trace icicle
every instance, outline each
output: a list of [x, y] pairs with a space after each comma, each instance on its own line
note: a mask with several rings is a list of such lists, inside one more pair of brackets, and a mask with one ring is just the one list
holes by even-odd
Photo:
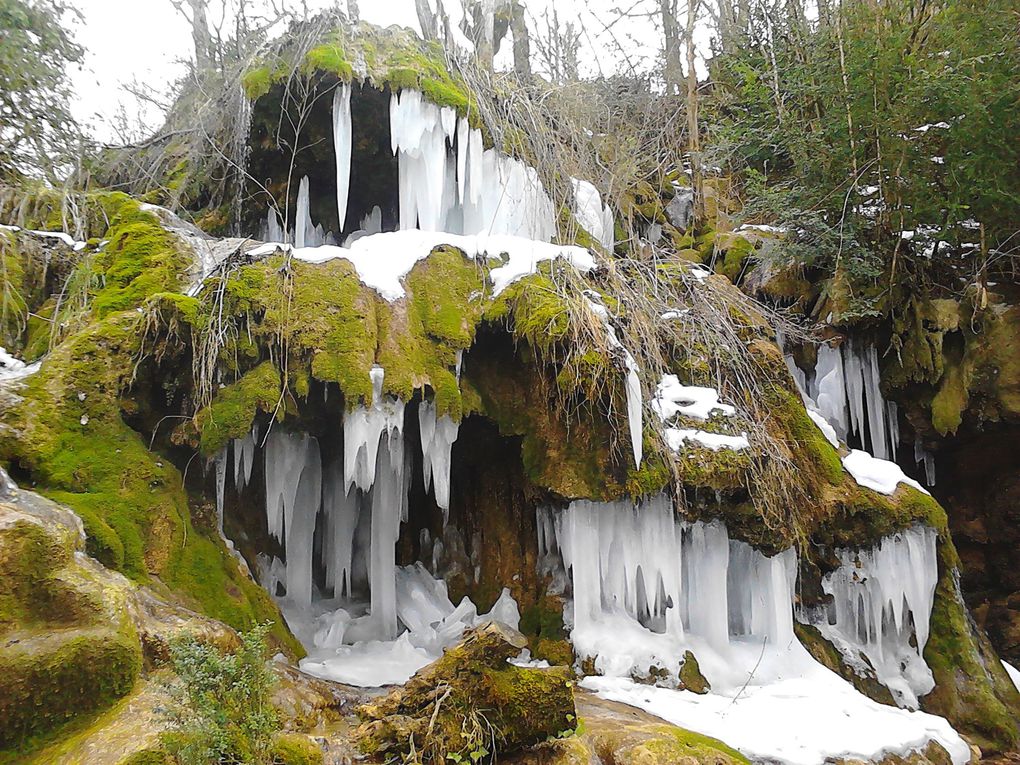
[[465, 192], [467, 185], [467, 180], [466, 173], [467, 169], [469, 124], [466, 118], [459, 118], [457, 128], [457, 170], [458, 192], [458, 203], [463, 206], [465, 197]]
[[425, 488], [427, 492], [434, 480], [436, 503], [444, 512], [444, 527], [448, 519], [450, 492], [450, 477], [452, 445], [457, 438], [459, 426], [448, 414], [437, 418], [437, 411], [434, 401], [422, 401], [419, 407], [419, 418]]
[[233, 439], [234, 465], [234, 482], [236, 490], [239, 491], [249, 484], [253, 466], [256, 448], [255, 437], [255, 428], [242, 439]]
[[271, 242], [281, 243], [285, 241], [286, 236], [275, 209], [271, 206], [267, 209], [267, 218], [265, 228], [264, 241]]
[[225, 489], [227, 465], [227, 448], [225, 447], [219, 451], [214, 459], [215, 465], [216, 497], [216, 505], [217, 527], [221, 538], [224, 537], [224, 511]]
[[810, 390], [819, 412], [834, 428], [839, 439], [845, 440], [849, 432], [847, 385], [842, 353], [838, 348], [834, 348], [827, 344], [819, 345], [813, 385]]
[[333, 105], [333, 121], [337, 185], [338, 235], [342, 233], [346, 222], [351, 166], [351, 153], [352, 131], [350, 102], [351, 94], [351, 86], [347, 83], [342, 83], [335, 91]]
[[300, 248], [306, 247], [309, 233], [314, 231], [310, 221], [310, 187], [308, 176], [304, 176], [300, 181], [297, 202], [294, 241], [295, 247]]
[[323, 510], [328, 522], [328, 556], [324, 553], [326, 573], [326, 585], [333, 588], [335, 596], [345, 595], [351, 598], [352, 590], [352, 567], [354, 536], [359, 516], [359, 509], [356, 489], [348, 490], [345, 484], [342, 460], [334, 460], [326, 471], [323, 484]]
[[274, 431], [266, 441], [266, 476], [267, 522], [269, 533], [284, 544], [287, 569], [286, 587], [288, 599], [299, 605], [308, 605], [311, 601], [312, 577], [312, 547], [316, 516], [319, 511], [322, 497], [321, 480], [321, 465], [318, 442], [307, 434], [302, 436]]
[[395, 547], [399, 537], [400, 520], [404, 515], [406, 496], [404, 488], [404, 461], [402, 432], [396, 430], [387, 437], [388, 443], [380, 449], [377, 473], [378, 477], [372, 492], [371, 505], [371, 538], [369, 570], [372, 622], [380, 640], [391, 640], [397, 636], [397, 619], [395, 581]]
[[931, 487], [935, 486], [935, 462], [934, 455], [924, 448], [923, 444], [919, 436], [915, 436], [914, 449], [914, 455], [915, 463], [919, 465], [923, 464], [925, 471], [925, 482], [927, 486]]
[[867, 657], [878, 679], [887, 686], [900, 706], [917, 709], [919, 697], [931, 691], [935, 682], [923, 656], [929, 632], [929, 624], [938, 577], [936, 532], [928, 526], [918, 526], [882, 539], [876, 548], [861, 551], [837, 550], [841, 566], [822, 580], [824, 592], [834, 596], [829, 617], [818, 622], [819, 630], [845, 653], [852, 664], [855, 653], [860, 650]]
[[354, 485], [367, 493], [375, 482], [377, 458], [381, 436], [385, 433], [402, 432], [404, 403], [391, 399], [386, 399], [382, 393], [384, 370], [375, 366], [370, 373], [373, 386], [373, 405], [369, 408], [361, 408], [345, 414], [343, 422], [344, 436], [344, 472], [347, 489]]

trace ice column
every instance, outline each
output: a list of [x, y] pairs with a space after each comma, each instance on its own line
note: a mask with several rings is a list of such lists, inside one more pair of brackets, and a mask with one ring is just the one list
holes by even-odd
[[304, 176], [300, 181], [297, 202], [295, 225], [294, 245], [298, 248], [310, 246], [314, 233], [309, 237], [310, 230], [314, 231], [310, 219], [310, 185], [308, 177]]
[[[370, 372], [373, 388], [372, 406], [347, 413], [344, 418], [344, 491], [353, 492], [355, 486], [364, 492], [371, 492], [371, 522], [369, 552], [369, 578], [372, 620], [377, 639], [389, 640], [396, 637], [397, 625], [395, 594], [395, 551], [401, 520], [406, 517], [407, 478], [403, 438], [404, 403], [383, 396], [384, 369], [375, 366]], [[346, 523], [352, 522], [346, 514], [352, 511], [346, 508], [341, 511]], [[333, 552], [341, 554], [338, 546]]]
[[350, 181], [352, 144], [352, 127], [350, 101], [351, 95], [351, 86], [347, 83], [343, 83], [335, 89], [333, 105], [333, 121], [337, 184], [338, 236], [343, 232], [346, 219]]
[[423, 463], [424, 480], [426, 492], [434, 484], [437, 505], [444, 511], [444, 525], [448, 518], [450, 495], [450, 478], [452, 446], [458, 435], [459, 425], [448, 414], [437, 418], [437, 409], [434, 401], [422, 401], [418, 409]]
[[284, 545], [286, 556], [286, 589], [288, 599], [299, 605], [307, 605], [311, 603], [313, 539], [316, 516], [319, 512], [322, 494], [321, 483], [321, 462], [317, 440], [310, 436], [273, 431], [267, 440], [265, 454], [267, 524], [269, 532]]
[[834, 597], [827, 618], [818, 626], [842, 651], [852, 657], [858, 650], [867, 657], [878, 679], [890, 689], [899, 705], [911, 708], [918, 707], [918, 697], [930, 692], [934, 685], [932, 674], [923, 657], [938, 578], [936, 532], [928, 526], [917, 526], [882, 539], [875, 548], [859, 551], [837, 550], [841, 566], [822, 580], [823, 590]]
[[334, 589], [334, 595], [351, 597], [353, 545], [359, 514], [357, 490], [353, 488], [348, 490], [345, 483], [342, 459], [335, 459], [326, 467], [323, 483], [323, 511], [327, 521], [327, 533], [325, 537], [323, 557], [326, 571], [326, 586]]

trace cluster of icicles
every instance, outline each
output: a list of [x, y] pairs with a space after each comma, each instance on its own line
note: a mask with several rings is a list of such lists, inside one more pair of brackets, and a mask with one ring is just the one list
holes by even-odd
[[[793, 616], [798, 557], [792, 548], [770, 557], [729, 536], [724, 524], [679, 521], [670, 499], [661, 495], [641, 503], [575, 501], [564, 511], [538, 510], [540, 565], [558, 590], [571, 597], [564, 615], [579, 660], [591, 659], [599, 675], [585, 678], [581, 684], [605, 697], [638, 706], [679, 725], [720, 738], [754, 759], [806, 764], [844, 758], [867, 759], [919, 750], [934, 739], [946, 747], [957, 765], [969, 759], [969, 748], [943, 719], [915, 711], [919, 697], [935, 685], [923, 657], [937, 578], [935, 531], [920, 525], [886, 538], [873, 551], [837, 551], [842, 565], [822, 582], [834, 602], [812, 614], [801, 613], [863, 670], [866, 660], [904, 708], [888, 707], [865, 697], [839, 676], [819, 664], [797, 639]], [[674, 690], [689, 651], [711, 688], [707, 695]]]
[[[272, 593], [284, 592], [288, 603], [297, 608], [309, 608], [313, 599], [313, 549], [317, 517], [321, 514], [325, 523], [321, 554], [327, 585], [337, 598], [351, 596], [356, 552], [367, 557], [358, 563], [367, 576], [371, 601], [369, 613], [360, 625], [351, 629], [351, 638], [388, 640], [397, 636], [395, 547], [401, 523], [407, 520], [407, 495], [410, 478], [403, 434], [404, 403], [382, 394], [384, 372], [379, 366], [372, 370], [373, 404], [345, 414], [343, 422], [343, 456], [323, 462], [316, 438], [273, 429], [264, 440], [267, 529], [284, 546], [285, 562], [274, 558], [260, 560], [263, 584]], [[434, 403], [424, 400], [418, 407], [425, 488], [433, 487], [436, 503], [446, 514], [449, 508], [451, 451], [458, 434], [458, 424], [447, 415], [438, 416]], [[238, 490], [249, 482], [257, 447], [255, 433], [233, 442], [233, 478]], [[217, 457], [217, 501], [221, 532], [227, 457], [226, 449]]]
[[[556, 211], [535, 169], [494, 149], [484, 149], [482, 133], [450, 107], [440, 107], [427, 101], [419, 91], [406, 90], [391, 96], [390, 111], [391, 147], [398, 160], [399, 228], [463, 235], [510, 235], [548, 243], [556, 234]], [[338, 245], [349, 247], [355, 240], [382, 231], [382, 214], [377, 206], [360, 223], [360, 227], [342, 242], [337, 240], [347, 220], [352, 151], [351, 87], [345, 84], [335, 90], [333, 115], [339, 231], [335, 234], [312, 222], [309, 211], [311, 190], [307, 176], [300, 181], [295, 217], [289, 235], [271, 207], [262, 238], [272, 242], [290, 241], [298, 248]], [[574, 213], [580, 225], [607, 249], [613, 247], [614, 225], [610, 208], [603, 205], [598, 191], [590, 183], [573, 178]]]
[[[678, 521], [669, 498], [660, 495], [636, 506], [625, 500], [607, 503], [574, 501], [565, 512], [538, 510], [540, 556], [546, 571], [556, 579], [569, 571], [572, 593], [572, 640], [579, 656], [592, 658], [601, 674], [646, 676], [664, 669], [675, 677], [686, 648], [694, 651], [705, 674], [723, 687], [738, 687], [747, 681], [750, 668], [733, 658], [735, 649], [742, 642], [784, 651], [796, 640], [793, 629], [794, 587], [798, 570], [793, 548], [768, 558], [743, 542], [729, 539], [724, 524]], [[862, 652], [875, 667], [880, 680], [894, 687], [902, 704], [916, 709], [918, 696], [930, 691], [934, 683], [923, 658], [937, 577], [935, 532], [919, 525], [883, 540], [872, 552], [839, 551], [842, 566], [822, 583], [834, 597], [831, 607], [810, 617], [851, 653]], [[896, 669], [901, 663], [910, 667], [905, 676]]]

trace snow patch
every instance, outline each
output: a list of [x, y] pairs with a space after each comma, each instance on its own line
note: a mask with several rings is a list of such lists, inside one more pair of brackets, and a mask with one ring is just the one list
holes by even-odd
[[855, 449], [842, 459], [843, 465], [859, 485], [887, 495], [892, 495], [900, 483], [913, 487], [926, 494], [930, 493], [923, 488], [921, 484], [905, 475], [899, 465], [893, 462], [876, 458], [864, 451]]

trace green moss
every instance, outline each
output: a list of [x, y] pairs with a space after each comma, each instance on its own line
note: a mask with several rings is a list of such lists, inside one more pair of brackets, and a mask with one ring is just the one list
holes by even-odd
[[282, 734], [273, 745], [272, 756], [274, 765], [321, 765], [323, 761], [323, 753], [321, 748], [307, 736], [299, 734]]
[[[709, 763], [746, 764], [750, 762], [746, 757], [717, 739], [670, 725], [660, 725], [656, 731], [659, 735], [640, 745], [652, 758], [653, 763], [674, 763], [687, 762], [691, 759], [699, 763]], [[645, 762], [635, 750], [633, 763]]]
[[169, 755], [161, 749], [154, 749], [150, 748], [133, 753], [126, 758], [120, 761], [117, 765], [172, 765]]
[[175, 290], [181, 283], [183, 274], [188, 265], [187, 259], [173, 235], [166, 231], [153, 213], [142, 210], [138, 203], [124, 205], [110, 226], [107, 245], [96, 255], [94, 267], [102, 273], [102, 285], [93, 300], [94, 308], [100, 318], [116, 312], [141, 306], [146, 299], [157, 293]]
[[680, 669], [679, 678], [683, 688], [697, 694], [705, 694], [710, 690], [711, 685], [701, 672], [699, 664], [695, 656], [691, 651], [687, 650], [684, 655], [684, 661]]
[[718, 272], [724, 274], [732, 282], [736, 284], [743, 271], [747, 259], [754, 251], [755, 247], [747, 238], [739, 234], [726, 232], [728, 233], [720, 233], [714, 238], [713, 245], [717, 255], [722, 255], [722, 259], [717, 268]]
[[[347, 58], [343, 42], [339, 38], [335, 38], [329, 42], [312, 48], [306, 55], [304, 66], [305, 72], [311, 72], [317, 70], [337, 75], [341, 80], [349, 82], [353, 76], [353, 69]], [[247, 75], [245, 82], [247, 91]], [[265, 89], [268, 91], [268, 84]]]
[[280, 373], [272, 362], [267, 361], [248, 372], [236, 382], [217, 391], [212, 404], [195, 416], [200, 435], [200, 449], [205, 456], [215, 455], [233, 439], [244, 438], [250, 431], [256, 412], [272, 412], [279, 403], [281, 395]]
[[49, 631], [29, 636], [7, 645], [0, 658], [0, 748], [28, 748], [33, 738], [50, 732], [78, 716], [105, 708], [130, 691], [141, 669], [141, 649], [135, 635], [101, 627], [88, 630]]

